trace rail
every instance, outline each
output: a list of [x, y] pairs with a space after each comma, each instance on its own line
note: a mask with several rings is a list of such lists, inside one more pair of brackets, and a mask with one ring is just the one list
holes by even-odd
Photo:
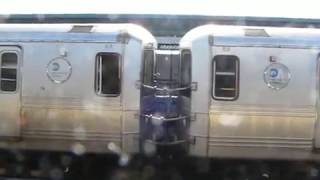
[[189, 116], [182, 116], [171, 118], [165, 118], [164, 116], [160, 116], [146, 115], [142, 114], [141, 116], [145, 118], [150, 119], [158, 120], [162, 122], [175, 121], [183, 120], [191, 117]]
[[156, 145], [167, 146], [182, 144], [187, 142], [187, 140], [178, 140], [170, 142], [158, 142], [148, 139], [144, 142]]
[[160, 88], [156, 86], [152, 86], [143, 84], [141, 84], [141, 86], [149, 89], [160, 91], [169, 92], [173, 92], [185, 90], [193, 88], [191, 86], [187, 86], [178, 88]]

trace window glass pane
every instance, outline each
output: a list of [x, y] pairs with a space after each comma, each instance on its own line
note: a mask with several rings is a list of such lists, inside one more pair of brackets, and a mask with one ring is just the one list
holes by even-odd
[[220, 88], [227, 88], [225, 89], [235, 88], [236, 81], [236, 77], [234, 76], [224, 76], [216, 75], [216, 77], [215, 81], [216, 85], [215, 87], [219, 89]]
[[10, 81], [2, 80], [1, 83], [1, 90], [4, 91], [15, 91], [16, 89], [16, 81]]
[[1, 57], [1, 82], [0, 86], [2, 91], [15, 91], [16, 89], [17, 83], [17, 61], [18, 61], [16, 53], [3, 53]]
[[228, 91], [219, 89], [215, 89], [215, 96], [218, 97], [235, 97], [236, 95], [236, 91]]
[[16, 79], [16, 69], [8, 69], [2, 68], [1, 71], [1, 78], [15, 79], [14, 80]]
[[119, 95], [120, 93], [120, 65], [119, 56], [116, 54], [102, 54], [97, 56], [96, 64], [97, 62], [96, 71], [97, 80], [96, 83], [96, 91], [98, 94], [111, 95]]
[[173, 88], [179, 86], [180, 80], [180, 55], [174, 54], [157, 54], [156, 57], [156, 65], [155, 69], [156, 69], [155, 79], [160, 86], [167, 86], [171, 88]]
[[3, 54], [2, 55], [2, 67], [16, 67], [17, 63], [17, 55], [14, 53], [5, 53]]
[[216, 71], [219, 72], [235, 72], [236, 64], [236, 57], [232, 56], [218, 56], [214, 59], [216, 59]]
[[236, 91], [235, 87], [236, 83], [236, 77], [234, 76], [221, 76], [217, 75], [215, 81], [215, 96], [218, 97], [235, 97], [235, 93]]
[[170, 55], [164, 54], [166, 55], [161, 54], [157, 54], [156, 61], [156, 68], [157, 80], [165, 80], [169, 81], [171, 78], [171, 59]]
[[171, 82], [172, 80], [175, 84], [176, 83], [180, 82], [180, 56], [178, 55], [171, 55]]
[[147, 85], [152, 85], [153, 73], [153, 67], [154, 55], [154, 51], [152, 50], [146, 50], [144, 53], [144, 68], [143, 66], [144, 72], [142, 78], [143, 76], [143, 83]]

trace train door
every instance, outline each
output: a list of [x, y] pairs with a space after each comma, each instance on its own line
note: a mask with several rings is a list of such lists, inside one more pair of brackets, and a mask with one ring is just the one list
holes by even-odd
[[20, 48], [11, 46], [1, 46], [0, 49], [0, 139], [5, 138], [15, 138], [19, 137], [20, 133], [20, 83], [21, 78], [20, 77], [21, 53]]
[[141, 100], [140, 98], [141, 108], [140, 129], [142, 142], [141, 147], [144, 153], [150, 149], [154, 149], [158, 152], [169, 147], [175, 147], [172, 149], [185, 149], [188, 141], [188, 133], [190, 117], [190, 84], [188, 79], [190, 79], [190, 62], [188, 63], [184, 62], [180, 56], [180, 52], [176, 50], [157, 50], [153, 55], [153, 50], [147, 57], [145, 54], [142, 78]]

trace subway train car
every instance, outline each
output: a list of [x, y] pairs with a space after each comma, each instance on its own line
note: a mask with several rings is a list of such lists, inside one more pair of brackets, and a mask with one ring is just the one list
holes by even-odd
[[3, 24], [0, 27], [0, 149], [74, 152], [75, 154], [94, 153], [116, 153], [120, 155], [142, 153], [149, 155], [160, 153], [183, 152], [196, 157], [264, 159], [309, 159], [318, 160], [320, 156], [320, 126], [318, 122], [319, 76], [320, 31], [315, 29], [227, 26], [206, 25], [193, 29], [182, 38], [178, 49], [159, 49], [156, 40], [151, 33], [139, 26], [130, 24]]
[[83, 24], [79, 25], [73, 24], [1, 24], [0, 29], [0, 70], [1, 74], [0, 97], [0, 136], [1, 140], [0, 145], [1, 149], [15, 149], [49, 151], [58, 151], [73, 152], [77, 154], [90, 153], [110, 153], [109, 143], [117, 147], [121, 147], [127, 152], [138, 152], [138, 143], [133, 143], [138, 139], [139, 121], [139, 107], [140, 91], [137, 85], [140, 78], [141, 65], [145, 49], [151, 49], [156, 46], [154, 37], [146, 30], [139, 26], [131, 24], [95, 24], [89, 25]]
[[190, 51], [192, 62], [192, 84], [197, 87], [191, 94], [191, 122], [189, 135], [191, 140], [190, 145], [190, 155], [224, 158], [289, 159], [319, 159], [320, 137], [320, 126], [318, 117], [319, 111], [319, 75], [320, 31], [315, 29], [226, 26], [205, 25], [194, 29], [187, 33], [182, 39], [180, 45], [181, 51]]

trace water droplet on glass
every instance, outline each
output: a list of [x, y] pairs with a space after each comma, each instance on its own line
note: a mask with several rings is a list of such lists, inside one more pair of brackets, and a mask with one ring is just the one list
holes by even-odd
[[144, 149], [145, 154], [149, 156], [151, 156], [155, 154], [156, 150], [156, 146], [154, 144], [145, 142], [143, 147]]
[[124, 153], [120, 156], [119, 161], [119, 165], [122, 166], [127, 166], [129, 163], [129, 159], [130, 161], [129, 155], [128, 155]]
[[76, 154], [77, 155], [83, 155], [86, 151], [86, 150], [85, 146], [79, 143], [75, 143], [72, 147], [72, 152]]

